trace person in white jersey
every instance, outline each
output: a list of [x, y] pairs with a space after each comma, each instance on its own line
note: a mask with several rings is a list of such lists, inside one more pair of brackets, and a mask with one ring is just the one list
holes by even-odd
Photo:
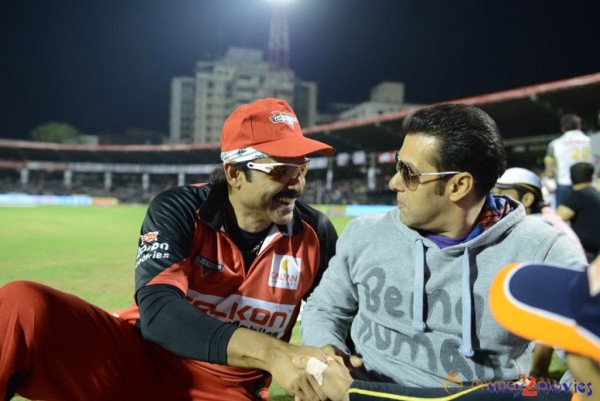
[[574, 114], [566, 114], [560, 119], [560, 124], [562, 135], [548, 144], [546, 156], [544, 160], [545, 164], [545, 176], [555, 178], [557, 185], [555, 193], [555, 208], [562, 204], [568, 194], [571, 190], [570, 167], [577, 162], [587, 162], [592, 163], [592, 157], [590, 145], [590, 139], [581, 129], [582, 126], [580, 117]]

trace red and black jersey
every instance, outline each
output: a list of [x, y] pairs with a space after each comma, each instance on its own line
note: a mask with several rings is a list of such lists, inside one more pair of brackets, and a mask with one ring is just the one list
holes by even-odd
[[[217, 375], [240, 376], [240, 380], [261, 380], [264, 386], [264, 372], [216, 365], [214, 363], [226, 364], [226, 344], [237, 325], [266, 333], [284, 340], [289, 340], [302, 300], [307, 297], [319, 281], [330, 259], [334, 254], [337, 235], [333, 226], [326, 216], [309, 206], [297, 200], [292, 224], [285, 226], [274, 225], [267, 235], [257, 256], [250, 266], [244, 267], [243, 255], [223, 228], [224, 210], [227, 200], [227, 188], [208, 184], [177, 187], [157, 195], [150, 204], [142, 226], [136, 264], [136, 298], [139, 308], [142, 334], [167, 349], [184, 357], [213, 363], [198, 362], [200, 368]], [[130, 311], [121, 318], [138, 317], [136, 311]]]

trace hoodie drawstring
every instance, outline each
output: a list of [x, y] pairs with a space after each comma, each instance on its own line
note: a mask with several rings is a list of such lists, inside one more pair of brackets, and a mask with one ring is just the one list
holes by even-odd
[[424, 273], [425, 275], [424, 266], [425, 262], [424, 257], [424, 246], [421, 240], [416, 243], [416, 249], [414, 271], [414, 280], [413, 295], [414, 299], [413, 308], [413, 321], [412, 325], [414, 329], [421, 332], [425, 332], [426, 325], [424, 321], [424, 310], [423, 306], [424, 294]]
[[462, 264], [462, 338], [463, 342], [459, 349], [462, 355], [466, 357], [473, 357], [474, 353], [472, 346], [472, 338], [471, 334], [472, 324], [472, 298], [470, 288], [470, 264], [468, 248], [465, 247]]
[[[471, 334], [472, 326], [472, 298], [470, 288], [470, 264], [468, 248], [465, 248], [462, 264], [462, 275], [461, 279], [462, 301], [462, 345], [458, 348], [462, 355], [469, 358], [474, 356], [474, 351], [472, 347], [472, 338]], [[414, 296], [413, 311], [413, 321], [412, 326], [416, 331], [424, 332], [427, 326], [425, 322], [423, 302], [424, 302], [425, 255], [423, 242], [418, 240], [415, 244], [414, 282], [413, 291]]]

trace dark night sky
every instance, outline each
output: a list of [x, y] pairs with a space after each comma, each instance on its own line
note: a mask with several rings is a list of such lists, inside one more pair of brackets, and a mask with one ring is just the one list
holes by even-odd
[[[406, 85], [406, 101], [416, 103], [430, 103], [600, 72], [600, 1], [483, 0], [296, 0], [290, 7], [291, 66], [302, 80], [316, 81], [319, 86], [319, 109], [328, 101], [355, 102], [366, 100], [371, 87], [384, 80], [403, 81]], [[71, 123], [89, 135], [138, 128], [167, 131], [170, 81], [173, 76], [192, 75], [196, 60], [220, 54], [230, 45], [266, 49], [270, 14], [269, 4], [262, 0], [12, 0], [0, 4], [0, 138], [27, 138], [30, 130], [37, 125], [51, 120]]]

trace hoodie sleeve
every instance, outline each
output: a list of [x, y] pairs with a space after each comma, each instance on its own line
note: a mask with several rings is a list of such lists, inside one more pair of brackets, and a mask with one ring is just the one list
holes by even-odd
[[583, 254], [574, 246], [564, 232], [557, 232], [557, 235], [548, 238], [547, 247], [540, 247], [540, 252], [547, 252], [543, 257], [543, 262], [548, 263], [552, 263], [571, 267], [580, 270], [584, 270], [587, 266], [587, 262]]
[[349, 353], [346, 341], [353, 320], [358, 308], [358, 300], [357, 287], [351, 276], [352, 222], [349, 222], [337, 243], [336, 255], [329, 261], [329, 265], [320, 282], [305, 304], [302, 314], [301, 329], [303, 344], [315, 346], [333, 345], [344, 352]]

